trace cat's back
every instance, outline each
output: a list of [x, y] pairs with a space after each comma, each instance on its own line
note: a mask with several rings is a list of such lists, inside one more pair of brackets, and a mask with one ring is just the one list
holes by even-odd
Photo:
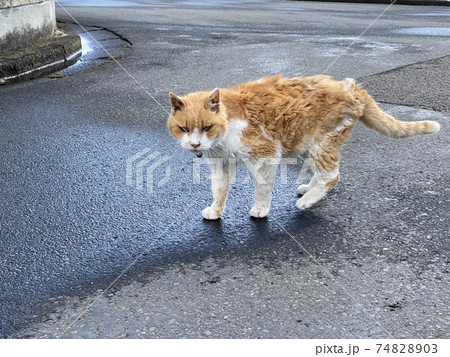
[[264, 77], [256, 81], [248, 82], [233, 87], [232, 90], [239, 92], [246, 103], [246, 108], [249, 115], [249, 120], [256, 119], [259, 123], [272, 122], [274, 117], [290, 117], [295, 113], [301, 113], [306, 114], [321, 106], [321, 102], [327, 97], [334, 96], [334, 92], [338, 91], [342, 87], [342, 83], [332, 80], [329, 76], [319, 75], [308, 77], [301, 77], [287, 78], [281, 75]]
[[311, 97], [315, 100], [329, 96], [335, 96], [337, 92], [342, 91], [342, 82], [335, 81], [331, 77], [323, 75], [319, 75], [307, 77], [299, 77], [287, 78], [282, 75], [277, 75], [262, 78], [256, 81], [246, 82], [231, 88], [241, 93], [243, 97], [247, 97], [247, 103], [251, 110], [253, 106], [276, 112], [278, 107], [280, 110], [305, 106], [306, 103], [311, 104]]
[[243, 98], [248, 126], [247, 134], [261, 136], [261, 129], [267, 137], [283, 142], [283, 150], [287, 153], [304, 150], [313, 136], [321, 136], [331, 131], [339, 125], [342, 119], [356, 111], [362, 112], [361, 104], [354, 94], [354, 80], [336, 81], [330, 77], [322, 75], [307, 77], [286, 78], [281, 75], [269, 77], [265, 77], [257, 81], [244, 83], [233, 88]]
[[333, 82], [338, 83], [328, 76], [322, 75], [318, 75], [307, 77], [299, 77], [287, 78], [280, 74], [281, 75], [267, 76], [255, 81], [246, 82], [238, 85], [230, 89], [232, 89], [244, 93], [256, 96], [262, 98], [291, 97], [293, 96], [298, 97], [303, 91], [312, 89], [318, 86], [324, 87], [329, 87]]

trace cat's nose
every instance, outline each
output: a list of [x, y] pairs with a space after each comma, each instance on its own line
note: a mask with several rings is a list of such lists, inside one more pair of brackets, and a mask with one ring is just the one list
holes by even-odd
[[191, 146], [195, 148], [199, 147], [200, 145], [200, 143], [195, 143], [191, 142]]

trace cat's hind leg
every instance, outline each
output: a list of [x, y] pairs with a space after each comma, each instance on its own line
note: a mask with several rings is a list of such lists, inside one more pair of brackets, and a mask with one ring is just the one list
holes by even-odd
[[[304, 195], [298, 200], [296, 205], [300, 210], [307, 209], [325, 197], [328, 192], [336, 185], [340, 178], [339, 171], [340, 149], [342, 145], [354, 127], [355, 121], [351, 118], [344, 118], [341, 123], [332, 131], [324, 136], [320, 142], [312, 141], [308, 150], [309, 156], [309, 162], [314, 173], [315, 180], [310, 182], [311, 186], [309, 186]], [[305, 190], [301, 185], [299, 189]]]
[[303, 195], [307, 193], [317, 182], [316, 176], [314, 175], [311, 179], [309, 183], [307, 184], [303, 184], [299, 186], [298, 186], [297, 190], [298, 194]]
[[255, 177], [255, 201], [254, 205], [249, 212], [250, 216], [257, 218], [262, 218], [266, 217], [270, 209], [270, 205], [272, 196], [272, 191], [275, 180], [277, 165], [273, 161], [268, 163], [264, 163], [257, 168], [257, 174]]
[[297, 208], [301, 210], [307, 209], [324, 198], [329, 191], [334, 187], [339, 180], [340, 176], [339, 171], [339, 163], [340, 155], [339, 153], [340, 145], [335, 145], [335, 140], [329, 140], [332, 138], [328, 136], [318, 145], [312, 145], [309, 154], [308, 162], [310, 165], [314, 175], [309, 184], [299, 186], [297, 190], [301, 194], [304, 192], [302, 197], [296, 203]]
[[326, 195], [334, 186], [339, 180], [340, 175], [338, 169], [336, 169], [330, 172], [317, 172], [314, 177], [315, 177], [315, 184], [311, 186], [303, 196], [298, 200], [296, 205], [298, 209], [303, 210], [308, 208], [323, 199]]

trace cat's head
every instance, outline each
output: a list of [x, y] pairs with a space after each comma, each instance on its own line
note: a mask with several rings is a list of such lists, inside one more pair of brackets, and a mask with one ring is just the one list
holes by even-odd
[[195, 92], [181, 98], [172, 93], [169, 94], [172, 108], [168, 121], [168, 128], [172, 135], [178, 139], [181, 146], [185, 149], [196, 152], [201, 156], [201, 153], [217, 146], [226, 134], [227, 130], [227, 120], [226, 109], [220, 101], [220, 96], [219, 89], [216, 89], [211, 92]]

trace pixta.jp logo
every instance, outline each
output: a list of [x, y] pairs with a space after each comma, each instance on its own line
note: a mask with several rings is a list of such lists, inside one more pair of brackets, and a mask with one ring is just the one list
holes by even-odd
[[[126, 186], [135, 187], [139, 190], [144, 190], [144, 186], [148, 194], [154, 194], [154, 187], [160, 188], [170, 180], [171, 173], [171, 169], [167, 162], [173, 157], [168, 155], [163, 155], [157, 151], [153, 151], [149, 148], [146, 148], [130, 157], [126, 161]], [[156, 170], [161, 167], [164, 173], [163, 177], [156, 180]]]

